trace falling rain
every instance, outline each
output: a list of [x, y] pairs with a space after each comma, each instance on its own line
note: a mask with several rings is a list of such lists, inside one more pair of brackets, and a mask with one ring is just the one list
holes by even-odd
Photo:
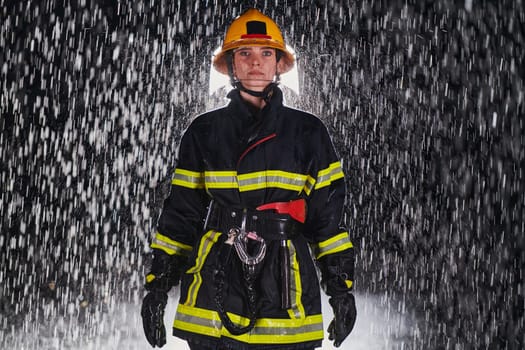
[[[355, 331], [343, 345], [343, 349], [524, 349], [525, 345], [524, 312], [525, 220], [525, 10], [523, 1], [381, 0], [329, 1], [101, 1], [0, 1], [0, 347], [7, 349], [149, 349], [142, 333], [139, 312], [145, 266], [149, 263], [148, 244], [169, 185], [181, 134], [197, 114], [224, 104], [226, 87], [210, 90], [210, 60], [232, 18], [253, 5], [279, 22], [297, 58], [297, 90], [284, 86], [287, 104], [317, 114], [329, 128], [347, 174], [348, 197], [344, 215], [357, 251], [355, 291], [357, 295], [358, 319]], [[186, 346], [171, 339], [172, 348]], [[326, 340], [323, 349], [332, 349]]]

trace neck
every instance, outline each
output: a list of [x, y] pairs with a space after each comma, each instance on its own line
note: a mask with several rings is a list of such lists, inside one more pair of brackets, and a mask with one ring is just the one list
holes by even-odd
[[262, 109], [267, 104], [273, 93], [274, 88], [278, 84], [273, 82], [269, 84], [261, 91], [256, 91], [250, 90], [245, 88], [239, 80], [233, 85], [239, 89], [241, 96], [244, 100], [250, 103], [257, 108]]
[[265, 100], [261, 97], [252, 96], [246, 92], [242, 91], [240, 91], [240, 94], [243, 99], [255, 107], [259, 109], [263, 109], [266, 104]]

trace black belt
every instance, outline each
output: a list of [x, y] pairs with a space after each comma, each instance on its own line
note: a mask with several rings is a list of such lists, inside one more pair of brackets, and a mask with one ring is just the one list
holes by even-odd
[[292, 239], [303, 232], [303, 224], [293, 219], [288, 214], [279, 214], [269, 211], [260, 211], [252, 209], [242, 208], [224, 207], [212, 201], [208, 210], [208, 214], [206, 220], [206, 229], [212, 229], [227, 233], [232, 228], [243, 228], [247, 232], [255, 232], [266, 240], [283, 240]]

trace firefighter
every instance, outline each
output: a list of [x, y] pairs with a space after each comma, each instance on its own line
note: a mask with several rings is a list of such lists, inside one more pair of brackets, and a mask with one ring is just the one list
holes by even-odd
[[146, 338], [152, 346], [162, 347], [166, 340], [163, 318], [169, 290], [180, 283], [180, 297], [173, 325], [173, 334], [187, 341], [191, 349], [313, 349], [321, 346], [324, 337], [319, 284], [327, 294], [335, 316], [328, 328], [329, 337], [337, 348], [352, 330], [356, 317], [355, 299], [352, 295], [354, 252], [348, 232], [341, 224], [345, 193], [344, 173], [326, 128], [316, 116], [283, 105], [283, 95], [278, 86], [280, 75], [292, 69], [295, 59], [286, 47], [280, 30], [273, 20], [254, 9], [250, 9], [234, 20], [226, 33], [221, 51], [213, 57], [213, 65], [218, 72], [228, 75], [234, 88], [228, 95], [230, 101], [228, 106], [202, 114], [192, 122], [182, 137], [170, 193], [165, 202], [151, 246], [153, 253], [152, 266], [146, 277], [146, 293], [141, 310]]

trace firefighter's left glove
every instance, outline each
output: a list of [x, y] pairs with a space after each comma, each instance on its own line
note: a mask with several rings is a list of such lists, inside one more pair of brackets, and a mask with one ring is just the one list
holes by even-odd
[[332, 306], [334, 317], [328, 328], [329, 340], [333, 340], [335, 347], [339, 347], [351, 332], [355, 324], [356, 318], [356, 308], [354, 295], [350, 293], [346, 293], [338, 296], [332, 297], [329, 300], [330, 305]]
[[322, 279], [321, 284], [328, 296], [330, 296], [329, 302], [333, 309], [334, 319], [328, 326], [329, 339], [334, 341], [334, 347], [339, 347], [353, 329], [356, 319], [356, 310], [355, 299], [351, 291], [353, 286], [354, 254], [353, 249], [348, 249], [343, 251], [327, 255], [319, 259], [319, 262], [322, 274]]
[[143, 322], [144, 333], [148, 341], [152, 347], [158, 346], [159, 348], [165, 345], [166, 341], [166, 332], [163, 319], [164, 317], [164, 312], [167, 302], [168, 296], [166, 292], [160, 291], [150, 291], [143, 299], [141, 314]]

